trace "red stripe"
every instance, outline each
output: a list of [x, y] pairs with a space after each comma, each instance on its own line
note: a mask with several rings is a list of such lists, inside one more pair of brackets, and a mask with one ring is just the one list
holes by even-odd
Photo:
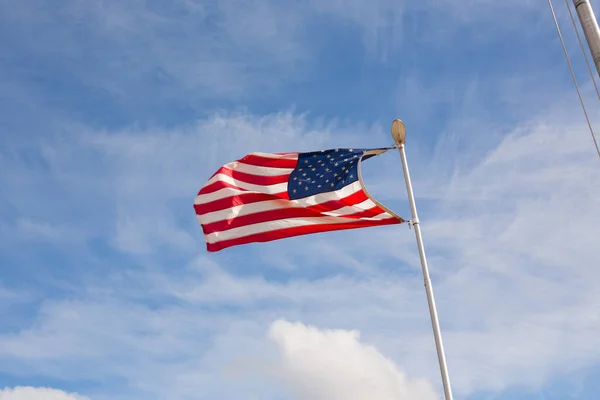
[[290, 174], [281, 175], [273, 176], [265, 176], [250, 174], [230, 169], [225, 167], [221, 167], [216, 173], [225, 175], [237, 180], [252, 184], [261, 185], [270, 185], [284, 183], [288, 181]]
[[318, 212], [305, 208], [299, 208], [292, 207], [288, 208], [283, 208], [266, 211], [242, 216], [238, 216], [230, 219], [213, 222], [208, 224], [202, 225], [203, 230], [205, 234], [224, 231], [231, 229], [258, 223], [285, 219], [292, 218], [315, 217], [322, 217], [323, 215]]
[[369, 218], [374, 217], [385, 211], [375, 206], [374, 208], [336, 216], [325, 215], [309, 208], [284, 208], [271, 210], [242, 216], [238, 216], [230, 219], [218, 221], [206, 224], [201, 224], [204, 234], [210, 234], [216, 232], [222, 232], [231, 229], [255, 224], [265, 222], [296, 218], [327, 217], [336, 217], [342, 219], [346, 218], [351, 219]]
[[[341, 201], [332, 201], [313, 206], [305, 207], [286, 207], [285, 203], [279, 208], [231, 218], [213, 222], [206, 224], [201, 224], [205, 234], [224, 231], [231, 229], [254, 224], [259, 223], [292, 218], [319, 217], [327, 216], [322, 212], [331, 212], [347, 206], [352, 206], [363, 201], [359, 199], [358, 203], [349, 203], [347, 200], [355, 195], [351, 195]], [[344, 214], [336, 217], [343, 218], [368, 218], [376, 216], [385, 211], [376, 206], [366, 210], [357, 210], [356, 212]]]
[[338, 224], [316, 225], [305, 226], [288, 228], [269, 232], [265, 232], [234, 239], [231, 239], [215, 243], [207, 243], [207, 250], [210, 252], [215, 252], [228, 247], [257, 242], [267, 242], [285, 238], [328, 231], [341, 230], [396, 224], [403, 222], [396, 218], [384, 219], [386, 220], [371, 221], [359, 220], [355, 222]]
[[250, 154], [237, 161], [247, 164], [256, 166], [260, 166], [274, 168], [295, 168], [297, 164], [297, 159], [282, 159], [263, 157], [255, 155]]
[[198, 197], [200, 195], [212, 193], [224, 188], [228, 188], [240, 190], [245, 190], [234, 185], [221, 181], [217, 181], [215, 182], [210, 184], [206, 186], [202, 187], [198, 193]]
[[[249, 193], [217, 200], [209, 203], [193, 205], [197, 214], [200, 215], [211, 212], [223, 210], [228, 208], [262, 201], [275, 200], [289, 200], [288, 194], [284, 192], [274, 195]], [[311, 206], [302, 207], [317, 213], [317, 216], [321, 216], [320, 213], [333, 211], [346, 206], [353, 206], [367, 200], [368, 198], [364, 191], [361, 190], [339, 200], [333, 200]], [[371, 211], [370, 215], [365, 214], [360, 217], [371, 217], [385, 211], [377, 206], [367, 211]], [[258, 216], [264, 215], [265, 219], [261, 222], [269, 221], [278, 218], [269, 218], [270, 214], [264, 214], [275, 210], [270, 210], [252, 214]], [[228, 220], [216, 221], [210, 224], [216, 224], [220, 221], [228, 225], [221, 230], [231, 229], [235, 223], [229, 218]], [[295, 207], [290, 207], [290, 209], [298, 210], [303, 208]], [[256, 222], [242, 223], [240, 226]], [[219, 231], [216, 227], [213, 231]], [[297, 215], [300, 217], [305, 215]], [[238, 219], [243, 217], [235, 217]]]

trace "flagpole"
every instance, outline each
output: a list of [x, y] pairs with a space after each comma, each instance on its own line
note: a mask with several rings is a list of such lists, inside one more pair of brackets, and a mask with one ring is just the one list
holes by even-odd
[[580, 23], [585, 35], [589, 48], [591, 54], [597, 70], [600, 77], [600, 30], [591, 4], [589, 0], [573, 0], [574, 5], [579, 18]]
[[402, 162], [407, 190], [412, 214], [412, 220], [410, 223], [414, 228], [419, 252], [426, 291], [438, 358], [446, 400], [453, 400], [449, 377], [438, 319], [432, 285], [430, 280], [427, 262], [420, 227], [408, 166], [405, 151], [406, 128], [400, 119], [393, 120], [391, 132], [394, 139], [399, 150]]

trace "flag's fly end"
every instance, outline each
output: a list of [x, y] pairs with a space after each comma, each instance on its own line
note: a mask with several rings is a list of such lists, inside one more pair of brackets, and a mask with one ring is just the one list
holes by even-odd
[[370, 196], [362, 182], [360, 162], [392, 148], [368, 149], [343, 149], [339, 148], [304, 153], [251, 153], [240, 159], [222, 166], [203, 186], [195, 199], [194, 208], [204, 233], [208, 251], [214, 252], [228, 247], [255, 242], [266, 242], [296, 236], [329, 231], [395, 224], [406, 221]]

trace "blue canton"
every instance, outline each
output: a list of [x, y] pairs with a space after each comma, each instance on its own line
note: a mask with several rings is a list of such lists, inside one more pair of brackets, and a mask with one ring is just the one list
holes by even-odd
[[298, 199], [323, 193], [337, 190], [345, 186], [358, 180], [358, 164], [361, 157], [365, 151], [364, 149], [333, 149], [303, 153], [299, 154], [298, 162], [296, 167], [290, 175], [288, 183], [288, 193], [291, 200]]

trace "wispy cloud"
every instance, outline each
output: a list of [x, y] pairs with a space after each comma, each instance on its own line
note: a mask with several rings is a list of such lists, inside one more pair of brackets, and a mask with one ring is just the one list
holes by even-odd
[[[65, 383], [94, 399], [274, 398], [363, 394], [355, 364], [371, 366], [383, 395], [408, 391], [412, 397], [440, 390], [434, 347], [413, 233], [405, 226], [320, 234], [205, 254], [201, 230], [193, 216], [192, 199], [205, 180], [221, 165], [252, 151], [300, 151], [331, 147], [370, 147], [390, 144], [388, 120], [400, 115], [409, 127], [408, 153], [455, 392], [464, 398], [498, 394], [516, 386], [537, 388], [599, 364], [596, 231], [599, 170], [551, 24], [537, 1], [478, 2], [314, 1], [295, 3], [176, 0], [168, 3], [131, 0], [93, 3], [70, 0], [50, 9], [40, 0], [0, 6], [0, 18], [7, 50], [0, 57], [0, 124], [3, 128], [0, 150], [0, 253], [1, 275], [0, 376], [9, 386]], [[363, 164], [368, 191], [403, 216], [409, 217], [398, 155], [390, 152]], [[4, 396], [39, 396], [76, 396], [32, 387], [5, 390]], [[330, 368], [315, 382], [320, 363], [339, 361]]]
[[[245, 253], [235, 252], [201, 257], [184, 270], [180, 268], [138, 269], [116, 273], [125, 262], [114, 258], [110, 277], [90, 276], [80, 300], [48, 302], [40, 311], [35, 325], [19, 334], [1, 337], [2, 358], [11, 360], [22, 371], [33, 368], [41, 374], [73, 375], [73, 379], [88, 379], [94, 376], [120, 376], [159, 397], [163, 393], [155, 381], [186, 380], [179, 390], [182, 396], [204, 386], [205, 393], [219, 393], [222, 376], [210, 361], [229, 369], [227, 360], [250, 355], [234, 343], [241, 341], [273, 355], [263, 335], [272, 321], [280, 317], [304, 321], [319, 327], [359, 329], [367, 339], [414, 376], [424, 376], [437, 383], [434, 351], [412, 235], [408, 230], [386, 228], [325, 235], [254, 246]], [[585, 131], [556, 116], [549, 124], [525, 125], [482, 154], [469, 170], [458, 168], [449, 180], [431, 175], [426, 186], [436, 191], [420, 191], [427, 162], [414, 158], [416, 190], [431, 200], [419, 203], [454, 385], [459, 393], [468, 394], [483, 390], [500, 390], [511, 385], [539, 385], [554, 375], [590, 365], [600, 359], [593, 331], [599, 329], [594, 313], [600, 302], [593, 287], [598, 278], [594, 268], [594, 206], [598, 193], [596, 162]], [[196, 222], [183, 211], [171, 214], [170, 202], [189, 203], [202, 180], [219, 164], [240, 155], [243, 149], [287, 150], [293, 146], [322, 147], [341, 139], [357, 144], [366, 139], [344, 135], [344, 127], [306, 124], [302, 117], [285, 114], [262, 118], [239, 115], [219, 116], [182, 130], [85, 136], [80, 145], [99, 169], [97, 176], [110, 176], [111, 190], [92, 192], [102, 203], [123, 208], [113, 225], [105, 223], [102, 234], [121, 251], [134, 254], [140, 249], [119, 241], [119, 215], [131, 218], [131, 234], [157, 257], [156, 246], [172, 245], [192, 256], [194, 245], [203, 249]], [[190, 242], [174, 243], [173, 231], [146, 228], [161, 217]], [[286, 278], [264, 272], [269, 260], [285, 260]], [[72, 171], [68, 157], [55, 157], [54, 171]], [[371, 181], [399, 179], [398, 172], [389, 171]], [[88, 372], [72, 370], [93, 360], [96, 367]], [[554, 145], [569, 131], [572, 139], [562, 147]], [[586, 214], [564, 213], [568, 209], [586, 209]], [[146, 305], [158, 299], [166, 302], [157, 308]], [[405, 207], [407, 202], [391, 199], [396, 206]], [[323, 255], [335, 261], [324, 266]], [[448, 167], [446, 160], [431, 170]], [[344, 268], [334, 267], [339, 256]], [[248, 254], [259, 258], [247, 263]], [[277, 262], [266, 271], [277, 271]], [[268, 390], [254, 387], [257, 394]], [[134, 212], [140, 205], [146, 212]], [[218, 338], [220, 346], [210, 346]], [[218, 379], [210, 386], [207, 379]]]
[[[416, 71], [426, 72], [429, 79], [439, 83], [451, 74], [456, 82], [455, 67], [470, 73], [475, 69], [457, 59], [478, 54], [487, 58], [492, 33], [510, 32], [537, 3], [509, 2], [460, 3], [452, 2], [401, 2], [389, 0], [340, 2], [307, 1], [282, 4], [275, 1], [262, 2], [202, 1], [145, 2], [134, 0], [92, 3], [76, 0], [70, 0], [52, 8], [44, 8], [40, 1], [0, 7], [3, 26], [10, 31], [10, 42], [2, 64], [2, 84], [12, 89], [4, 104], [19, 113], [29, 110], [45, 120], [82, 121], [95, 126], [122, 126], [133, 121], [173, 124], [221, 107], [236, 106], [251, 99], [253, 104], [274, 101], [295, 104], [304, 95], [299, 85], [318, 85], [339, 92], [331, 77], [338, 72], [336, 54], [346, 59], [345, 73], [364, 78], [360, 72], [368, 62], [352, 53], [367, 54], [367, 60], [388, 60], [404, 76]], [[479, 26], [477, 38], [487, 37], [468, 53], [451, 54], [457, 40], [463, 39], [465, 26]], [[435, 68], [415, 68], [426, 56], [417, 51], [417, 44], [426, 46], [428, 52], [450, 61]], [[344, 33], [355, 49], [351, 51], [333, 32]], [[29, 126], [36, 121], [13, 122], [16, 126]], [[363, 85], [356, 83], [352, 96], [365, 95], [357, 91]], [[289, 93], [283, 90], [291, 85], [295, 88]], [[324, 58], [331, 66], [318, 62]], [[15, 99], [22, 106], [15, 108]]]

